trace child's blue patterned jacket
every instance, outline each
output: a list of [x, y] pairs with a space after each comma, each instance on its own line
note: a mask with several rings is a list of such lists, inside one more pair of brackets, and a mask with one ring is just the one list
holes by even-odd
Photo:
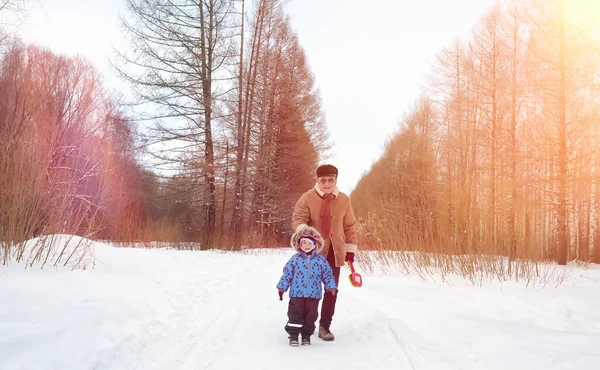
[[[276, 288], [286, 291], [290, 288], [289, 297], [322, 299], [322, 283], [326, 290], [338, 289], [331, 268], [325, 257], [319, 253], [323, 249], [324, 242], [317, 230], [311, 227], [306, 227], [294, 234], [291, 241], [292, 247], [299, 251], [289, 259], [284, 267], [283, 273]], [[303, 237], [307, 237], [312, 239], [315, 243], [315, 249], [309, 254], [299, 249], [299, 240]]]

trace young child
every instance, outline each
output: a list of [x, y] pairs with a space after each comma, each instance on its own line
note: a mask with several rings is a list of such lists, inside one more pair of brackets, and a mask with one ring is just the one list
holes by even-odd
[[315, 323], [318, 317], [318, 305], [322, 295], [322, 283], [329, 294], [336, 295], [337, 288], [331, 268], [325, 257], [320, 253], [324, 245], [324, 240], [317, 230], [311, 227], [305, 227], [294, 234], [291, 239], [291, 246], [299, 252], [292, 256], [285, 266], [277, 287], [281, 301], [284, 292], [290, 289], [289, 293], [288, 320], [285, 329], [289, 336], [289, 346], [295, 346], [299, 345], [298, 336], [302, 333], [302, 345], [311, 345], [310, 336], [315, 332]]

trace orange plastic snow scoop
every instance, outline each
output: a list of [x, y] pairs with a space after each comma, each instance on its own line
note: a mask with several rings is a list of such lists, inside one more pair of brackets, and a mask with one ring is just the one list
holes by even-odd
[[360, 274], [356, 273], [352, 262], [348, 261], [351, 271], [351, 275], [350, 273], [349, 278], [351, 285], [358, 288], [362, 286], [362, 277]]

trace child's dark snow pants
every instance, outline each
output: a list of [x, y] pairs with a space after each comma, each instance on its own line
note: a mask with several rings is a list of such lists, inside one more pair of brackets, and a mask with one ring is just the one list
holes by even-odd
[[286, 332], [294, 336], [300, 334], [304, 337], [309, 337], [315, 332], [315, 323], [318, 317], [318, 311], [319, 299], [313, 298], [303, 298], [291, 297], [288, 306], [288, 321], [285, 327]]

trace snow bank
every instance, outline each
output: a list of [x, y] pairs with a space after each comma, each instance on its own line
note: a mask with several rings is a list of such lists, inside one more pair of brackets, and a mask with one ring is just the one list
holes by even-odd
[[29, 240], [22, 244], [13, 246], [12, 251], [13, 261], [18, 261], [25, 264], [27, 268], [37, 268], [51, 266], [59, 268], [64, 267], [71, 269], [85, 269], [93, 267], [94, 259], [93, 246], [95, 242], [89, 239], [74, 235], [62, 234], [56, 234], [37, 237]]

